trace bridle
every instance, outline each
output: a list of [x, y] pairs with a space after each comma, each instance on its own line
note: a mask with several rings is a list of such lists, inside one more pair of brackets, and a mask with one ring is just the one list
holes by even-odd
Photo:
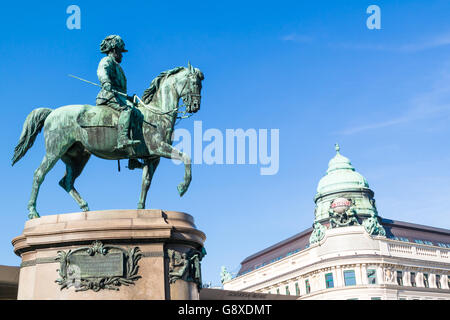
[[[133, 98], [133, 103], [138, 103], [148, 110], [158, 115], [162, 116], [166, 116], [174, 113], [175, 112], [182, 114], [181, 116], [177, 116], [176, 119], [185, 119], [190, 117], [194, 114], [188, 110], [192, 107], [191, 106], [193, 98], [197, 98], [199, 102], [202, 96], [198, 92], [194, 93], [192, 89], [198, 89], [198, 84], [191, 85], [191, 90], [183, 94], [184, 91], [188, 82], [191, 83], [190, 79], [186, 80], [180, 93], [180, 97], [182, 100], [185, 107], [185, 111], [181, 111], [177, 110], [180, 108], [177, 101], [177, 106], [170, 110], [163, 112], [151, 106], [146, 104], [136, 95]], [[172, 82], [172, 89], [176, 92], [175, 84]], [[189, 112], [190, 114], [186, 116], [186, 115]]]

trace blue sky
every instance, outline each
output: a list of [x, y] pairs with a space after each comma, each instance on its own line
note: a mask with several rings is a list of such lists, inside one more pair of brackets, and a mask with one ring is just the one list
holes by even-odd
[[[11, 167], [10, 160], [27, 114], [36, 107], [55, 108], [66, 104], [94, 103], [97, 89], [66, 76], [70, 73], [95, 81], [97, 65], [102, 56], [98, 49], [100, 41], [108, 34], [122, 35], [128, 49], [122, 64], [128, 79], [128, 91], [140, 95], [159, 72], [177, 66], [186, 66], [188, 60], [204, 72], [201, 110], [195, 116], [180, 123], [179, 127], [193, 131], [193, 120], [203, 120], [203, 128], [280, 129], [280, 168], [277, 175], [261, 177], [258, 165], [193, 165], [193, 182], [183, 199], [178, 196], [176, 187], [183, 175], [183, 168], [163, 159], [154, 177], [147, 207], [183, 211], [193, 215], [198, 228], [207, 234], [205, 246], [208, 254], [203, 261], [203, 282], [219, 283], [220, 265], [234, 272], [245, 257], [310, 227], [313, 219], [315, 189], [334, 153], [334, 142], [340, 142], [342, 154], [350, 158], [357, 170], [365, 176], [375, 193], [379, 214], [383, 217], [445, 228], [450, 228], [450, 210], [448, 204], [450, 189], [450, 23], [448, 19], [450, 3], [446, 1], [224, 1], [122, 2], [60, 1], [53, 2], [12, 2], [4, 4], [0, 16], [1, 93], [3, 106], [1, 173], [2, 223], [0, 238], [0, 264], [19, 265], [19, 258], [14, 255], [10, 240], [21, 233], [27, 215], [26, 206], [31, 188], [32, 175], [44, 154], [42, 134], [27, 154], [15, 167]], [[135, 208], [140, 193], [141, 172], [124, 170], [118, 174], [116, 162], [92, 158], [77, 182], [77, 188], [93, 210], [124, 208]], [[71, 197], [56, 184], [66, 171], [62, 163], [58, 163], [43, 183], [38, 200], [38, 211], [43, 215], [80, 211]], [[66, 9], [71, 3], [81, 7], [81, 30], [68, 30]], [[381, 8], [381, 30], [368, 30], [366, 8], [374, 3]]]

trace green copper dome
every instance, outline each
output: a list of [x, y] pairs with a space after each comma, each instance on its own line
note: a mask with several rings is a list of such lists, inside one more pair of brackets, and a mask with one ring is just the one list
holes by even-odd
[[317, 194], [322, 194], [334, 192], [343, 191], [347, 189], [362, 188], [369, 188], [368, 182], [366, 180], [360, 173], [356, 172], [349, 159], [345, 157], [340, 154], [340, 149], [338, 144], [336, 144], [336, 153], [335, 157], [330, 160], [328, 165], [328, 169], [326, 174], [319, 182], [317, 189]]

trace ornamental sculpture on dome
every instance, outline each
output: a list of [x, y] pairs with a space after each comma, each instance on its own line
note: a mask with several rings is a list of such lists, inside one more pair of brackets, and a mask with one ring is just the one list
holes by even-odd
[[340, 147], [338, 143], [335, 143], [335, 149], [338, 154], [340, 150]]
[[337, 198], [331, 203], [329, 211], [330, 223], [331, 228], [348, 226], [353, 225], [359, 225], [357, 217], [356, 210], [353, 203], [350, 199], [341, 198]]
[[327, 228], [319, 222], [315, 221], [313, 225], [313, 232], [312, 232], [309, 240], [310, 244], [312, 244], [318, 242], [319, 242], [324, 238]]
[[383, 226], [379, 223], [378, 218], [373, 212], [370, 217], [364, 220], [362, 224], [367, 232], [371, 235], [373, 235], [386, 236], [386, 232]]

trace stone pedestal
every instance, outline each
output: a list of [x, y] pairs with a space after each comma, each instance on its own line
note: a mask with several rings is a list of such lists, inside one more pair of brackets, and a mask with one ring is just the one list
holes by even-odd
[[[192, 252], [200, 252], [206, 237], [204, 233], [195, 228], [193, 217], [185, 213], [159, 210], [105, 210], [45, 216], [27, 221], [23, 233], [12, 240], [14, 252], [22, 258], [19, 280], [18, 299], [150, 299], [154, 300], [187, 299], [199, 299], [199, 287], [188, 273], [194, 268], [183, 260], [173, 260], [174, 252], [192, 261]], [[176, 269], [180, 276], [174, 278], [174, 266], [184, 265], [179, 261], [184, 262], [185, 269]], [[169, 259], [168, 251], [173, 254]], [[86, 291], [76, 291], [82, 289]]]

